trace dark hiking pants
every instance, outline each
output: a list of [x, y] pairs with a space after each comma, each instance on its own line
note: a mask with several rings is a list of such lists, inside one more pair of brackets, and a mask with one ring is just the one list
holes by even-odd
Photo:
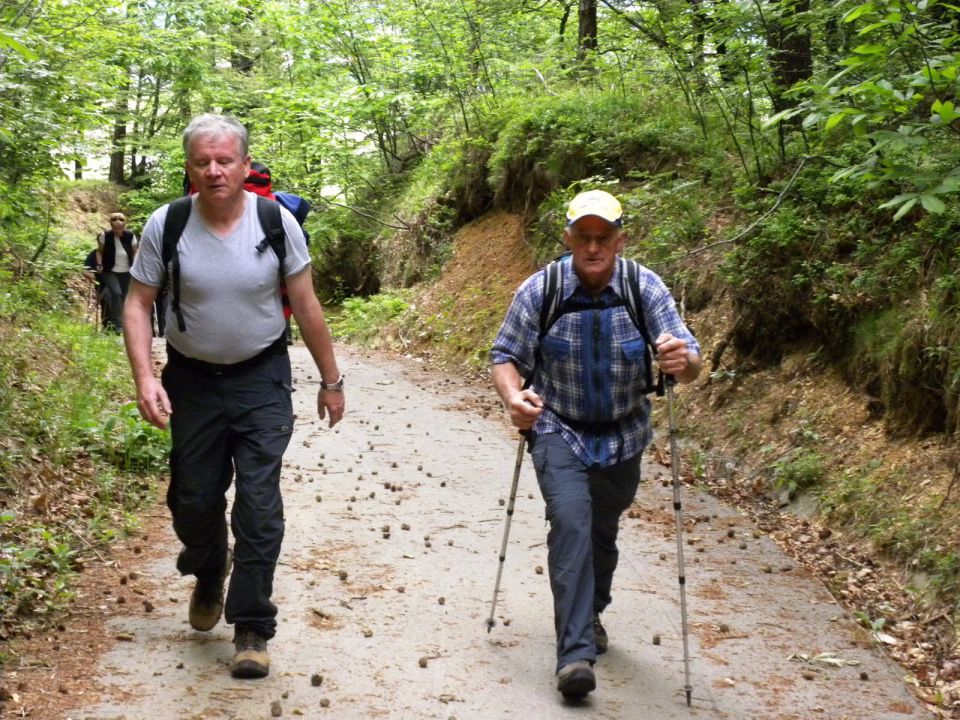
[[612, 578], [618, 562], [617, 538], [620, 514], [632, 504], [640, 481], [640, 456], [606, 468], [589, 468], [583, 464], [559, 434], [545, 434], [531, 438], [531, 452], [540, 488], [546, 504], [546, 517], [550, 524], [547, 541], [549, 577], [554, 601], [554, 615], [557, 643], [557, 670], [579, 660], [596, 661], [596, 651], [592, 620], [594, 613], [602, 612], [611, 602]]
[[253, 365], [220, 374], [198, 366], [195, 361], [171, 356], [161, 378], [174, 408], [171, 417], [172, 448], [170, 460], [171, 480], [167, 497], [175, 531], [183, 546], [176, 563], [179, 572], [203, 578], [215, 578], [221, 573], [228, 543], [225, 494], [235, 476], [236, 484], [230, 522], [234, 540], [234, 563], [225, 605], [226, 622], [246, 625], [267, 640], [275, 635], [277, 609], [271, 600], [274, 573], [284, 533], [284, 516], [279, 484], [282, 458], [292, 434], [291, 371], [285, 344], [282, 353], [273, 352]]
[[130, 273], [117, 273], [110, 271], [101, 272], [101, 282], [103, 286], [102, 294], [104, 317], [104, 327], [118, 331], [122, 330], [122, 321], [123, 305], [129, 285]]

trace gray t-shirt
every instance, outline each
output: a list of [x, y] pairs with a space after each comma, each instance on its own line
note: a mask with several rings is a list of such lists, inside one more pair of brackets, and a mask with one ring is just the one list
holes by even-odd
[[[279, 288], [278, 258], [269, 246], [260, 253], [256, 247], [265, 237], [256, 212], [256, 195], [245, 191], [246, 205], [242, 219], [228, 237], [221, 239], [208, 230], [196, 208], [196, 200], [184, 231], [177, 245], [180, 267], [180, 305], [187, 331], [179, 331], [176, 318], [170, 310], [172, 274], [167, 268], [166, 337], [169, 344], [185, 356], [220, 364], [236, 363], [254, 356], [280, 337], [285, 327]], [[139, 282], [158, 288], [163, 280], [161, 252], [163, 226], [169, 206], [163, 206], [153, 213], [145, 225], [131, 274]], [[309, 267], [310, 259], [302, 230], [289, 212], [281, 207], [286, 246], [284, 277], [290, 277]]]

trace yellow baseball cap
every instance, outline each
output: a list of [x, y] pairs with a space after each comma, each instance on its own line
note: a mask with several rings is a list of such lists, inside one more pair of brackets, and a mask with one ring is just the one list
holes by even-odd
[[580, 193], [574, 197], [569, 206], [566, 214], [568, 227], [582, 218], [588, 216], [597, 216], [613, 225], [620, 226], [622, 222], [622, 208], [618, 200], [610, 194], [601, 190], [593, 190]]

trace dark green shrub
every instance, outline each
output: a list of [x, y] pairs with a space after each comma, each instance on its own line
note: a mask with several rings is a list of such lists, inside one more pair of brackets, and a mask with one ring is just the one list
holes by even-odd
[[636, 173], [653, 175], [696, 154], [699, 141], [695, 130], [688, 124], [687, 119], [659, 104], [655, 95], [622, 97], [606, 94], [585, 92], [581, 94], [536, 98], [507, 122], [498, 139], [497, 147], [490, 159], [490, 181], [494, 189], [496, 205], [529, 214], [554, 190], [589, 177], [624, 180]]

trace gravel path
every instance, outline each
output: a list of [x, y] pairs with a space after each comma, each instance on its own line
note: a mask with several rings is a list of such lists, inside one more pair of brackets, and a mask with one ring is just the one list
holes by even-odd
[[[318, 379], [304, 347], [293, 347], [297, 427], [285, 464], [283, 483], [288, 527], [274, 594], [280, 609], [278, 636], [270, 644], [272, 674], [264, 681], [233, 681], [229, 675], [232, 631], [223, 623], [210, 633], [193, 632], [185, 621], [191, 583], [174, 572], [175, 537], [167, 530], [168, 553], [158, 560], [145, 558], [139, 570], [155, 578], [154, 611], [114, 619], [111, 632], [129, 641], [116, 643], [93, 671], [107, 690], [100, 704], [69, 713], [70, 720], [258, 719], [275, 717], [437, 719], [552, 718], [576, 717], [669, 720], [676, 718], [887, 720], [928, 716], [903, 685], [898, 669], [875, 649], [872, 639], [840, 610], [822, 586], [799, 569], [741, 515], [699, 492], [686, 488], [688, 604], [690, 608], [693, 705], [685, 704], [669, 468], [652, 462], [645, 466], [646, 480], [621, 534], [621, 564], [614, 584], [614, 603], [604, 615], [612, 646], [597, 666], [599, 689], [579, 706], [566, 706], [553, 686], [554, 644], [542, 504], [528, 457], [524, 462], [494, 630], [485, 629], [496, 570], [508, 492], [516, 454], [516, 436], [505, 427], [493, 395], [427, 371], [420, 364], [338, 349], [348, 388], [348, 418], [333, 432], [318, 421], [313, 408]], [[859, 664], [836, 667], [802, 661], [821, 653]]]

